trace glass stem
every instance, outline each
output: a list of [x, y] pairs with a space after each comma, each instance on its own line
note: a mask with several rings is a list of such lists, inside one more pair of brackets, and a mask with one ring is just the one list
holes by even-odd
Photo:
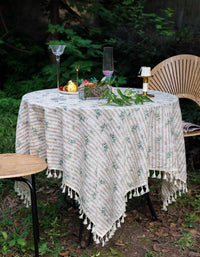
[[59, 91], [59, 84], [60, 70], [60, 56], [56, 56], [57, 66], [57, 88]]

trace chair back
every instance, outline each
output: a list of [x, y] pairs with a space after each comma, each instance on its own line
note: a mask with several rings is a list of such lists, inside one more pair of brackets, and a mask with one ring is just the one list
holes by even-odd
[[152, 90], [167, 92], [175, 95], [180, 98], [187, 98], [192, 100], [196, 102], [200, 107], [200, 57], [186, 54], [178, 55], [169, 58], [163, 61], [156, 66], [152, 70], [152, 76], [149, 80], [149, 89], [154, 89]]

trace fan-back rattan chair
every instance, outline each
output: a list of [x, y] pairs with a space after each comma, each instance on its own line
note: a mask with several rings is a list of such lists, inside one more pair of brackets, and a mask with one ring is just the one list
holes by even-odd
[[[8, 154], [0, 154], [0, 179], [10, 179], [23, 182], [27, 184], [30, 190], [31, 196], [32, 215], [33, 225], [34, 244], [35, 250], [35, 257], [39, 256], [38, 246], [39, 236], [39, 227], [38, 223], [37, 206], [36, 196], [35, 185], [35, 181], [34, 174], [38, 173], [46, 169], [47, 165], [45, 161], [36, 156], [34, 156], [23, 154], [15, 154], [10, 153]], [[22, 176], [26, 176], [31, 174], [32, 182]]]
[[[200, 57], [192, 55], [184, 54], [180, 54], [182, 55], [177, 55], [169, 58], [163, 61], [156, 66], [152, 70], [152, 76], [149, 80], [149, 89], [166, 92], [173, 94], [180, 98], [187, 98], [194, 101], [200, 106]], [[188, 137], [193, 136], [200, 135], [200, 130], [184, 133], [184, 137]]]

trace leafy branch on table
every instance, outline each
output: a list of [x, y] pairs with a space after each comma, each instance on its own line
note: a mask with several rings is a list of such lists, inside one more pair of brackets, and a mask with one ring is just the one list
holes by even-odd
[[132, 89], [128, 89], [128, 87], [122, 94], [122, 91], [118, 88], [117, 90], [117, 94], [116, 94], [108, 89], [106, 89], [102, 96], [101, 95], [100, 99], [105, 99], [108, 101], [104, 104], [101, 105], [107, 105], [111, 103], [114, 103], [120, 106], [127, 105], [127, 106], [131, 106], [133, 101], [136, 104], [142, 104], [145, 102], [153, 102], [150, 98], [144, 95], [135, 93]]

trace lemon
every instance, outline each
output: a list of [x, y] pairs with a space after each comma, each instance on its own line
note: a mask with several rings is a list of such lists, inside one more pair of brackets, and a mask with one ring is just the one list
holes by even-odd
[[77, 91], [77, 87], [75, 83], [71, 81], [69, 81], [68, 84], [68, 92], [76, 92]]

